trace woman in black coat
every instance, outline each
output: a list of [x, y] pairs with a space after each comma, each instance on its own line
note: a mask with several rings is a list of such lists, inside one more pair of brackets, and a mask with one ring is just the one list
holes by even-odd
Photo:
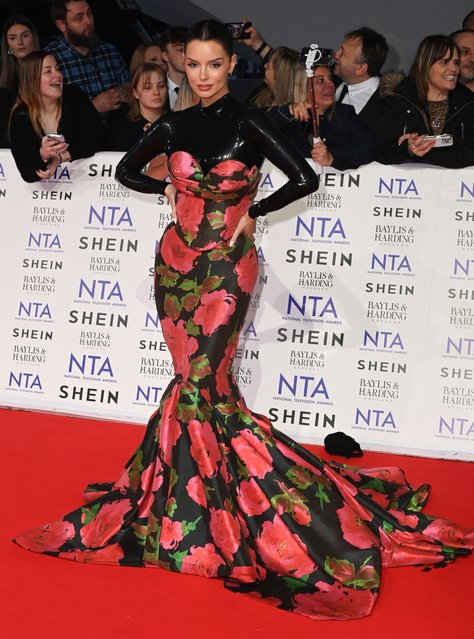
[[47, 52], [39, 51], [29, 54], [24, 60], [20, 69], [20, 83], [18, 99], [13, 109], [10, 124], [11, 151], [23, 179], [28, 183], [50, 178], [61, 163], [92, 156], [96, 151], [105, 149], [105, 136], [100, 117], [88, 98], [79, 88], [72, 85], [63, 86], [62, 75], [57, 66], [55, 58]]
[[[384, 125], [381, 129], [382, 134], [378, 140], [378, 160], [383, 163], [394, 164], [419, 161], [445, 167], [456, 168], [474, 165], [474, 95], [469, 89], [457, 83], [459, 72], [459, 52], [455, 42], [447, 36], [441, 35], [428, 36], [420, 43], [410, 76], [401, 81], [388, 96], [384, 98]], [[442, 136], [449, 136], [432, 140], [425, 136]]]

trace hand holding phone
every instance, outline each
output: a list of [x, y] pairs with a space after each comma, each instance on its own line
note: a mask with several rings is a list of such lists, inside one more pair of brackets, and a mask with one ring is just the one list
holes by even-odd
[[253, 24], [250, 22], [234, 22], [232, 23], [226, 23], [226, 26], [229, 30], [231, 34], [233, 40], [241, 40], [248, 39], [252, 36], [245, 31]]

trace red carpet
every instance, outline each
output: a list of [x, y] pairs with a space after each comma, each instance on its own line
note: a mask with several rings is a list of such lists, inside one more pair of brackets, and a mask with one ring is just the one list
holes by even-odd
[[[1, 578], [0, 583], [1, 637], [5, 639], [39, 639], [54, 637], [65, 639], [121, 639], [127, 637], [233, 639], [295, 639], [301, 637], [327, 637], [331, 639], [410, 639], [466, 638], [474, 636], [472, 589], [474, 563], [472, 557], [459, 559], [447, 568], [423, 572], [421, 568], [395, 568], [384, 571], [381, 593], [373, 615], [361, 620], [341, 622], [318, 622], [278, 610], [224, 589], [219, 581], [171, 573], [161, 570], [77, 564], [27, 552], [10, 542], [12, 537], [66, 513], [80, 503], [82, 490], [88, 482], [113, 480], [144, 434], [142, 427], [20, 411], [0, 410], [2, 479], [0, 545]], [[362, 459], [365, 466], [403, 466], [412, 485], [428, 481], [434, 487], [426, 512], [444, 516], [465, 525], [474, 525], [473, 488], [474, 464], [366, 452]], [[329, 458], [320, 447], [312, 446], [312, 450], [323, 457]]]

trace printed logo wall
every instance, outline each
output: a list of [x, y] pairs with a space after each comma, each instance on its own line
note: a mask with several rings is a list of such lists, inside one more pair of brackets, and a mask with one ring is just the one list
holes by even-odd
[[[276, 427], [303, 442], [321, 442], [328, 433], [338, 429], [354, 436], [363, 447], [466, 459], [474, 459], [474, 391], [472, 387], [474, 350], [474, 187], [471, 170], [448, 170], [429, 167], [390, 167], [374, 164], [346, 174], [326, 169], [318, 192], [258, 221], [257, 238], [260, 273], [235, 360], [234, 373], [250, 408], [268, 415]], [[0, 403], [4, 405], [145, 423], [173, 375], [172, 361], [164, 341], [153, 301], [153, 258], [159, 238], [171, 219], [165, 197], [136, 194], [116, 183], [113, 177], [119, 154], [106, 153], [62, 167], [50, 181], [32, 184], [23, 183], [8, 151], [0, 151], [0, 193], [5, 241], [2, 256], [5, 298], [0, 324], [2, 330]], [[275, 190], [286, 180], [272, 165], [264, 164], [259, 198]]]

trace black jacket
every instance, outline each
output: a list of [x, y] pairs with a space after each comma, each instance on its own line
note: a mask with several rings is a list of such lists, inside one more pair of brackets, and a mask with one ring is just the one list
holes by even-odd
[[[63, 89], [62, 112], [57, 132], [64, 134], [65, 141], [69, 144], [68, 150], [73, 160], [92, 156], [95, 152], [105, 149], [105, 133], [100, 117], [85, 93], [75, 85], [65, 85]], [[11, 151], [18, 169], [26, 182], [35, 182], [41, 180], [36, 173], [37, 169], [46, 170], [46, 165], [40, 156], [41, 139], [37, 136], [25, 107], [19, 107], [12, 116], [10, 133]]]
[[[334, 159], [332, 166], [339, 170], [353, 169], [373, 161], [376, 155], [376, 148], [374, 139], [367, 127], [355, 112], [353, 106], [342, 104], [336, 104], [331, 118], [328, 110], [320, 117], [319, 136], [326, 144]], [[287, 104], [281, 107], [274, 107], [267, 113], [272, 121], [291, 141], [303, 156], [311, 157], [312, 123], [299, 123], [291, 115]]]
[[414, 79], [409, 76], [400, 82], [391, 93], [384, 98], [383, 114], [384, 120], [383, 134], [378, 138], [378, 161], [387, 164], [398, 164], [408, 162], [420, 162], [452, 168], [464, 167], [474, 165], [474, 93], [462, 85], [457, 85], [454, 90], [449, 93], [447, 117], [442, 132], [453, 135], [453, 146], [432, 148], [423, 158], [410, 155], [406, 141], [399, 146], [398, 140], [404, 133], [433, 134], [432, 130], [427, 126], [423, 113], [429, 122], [428, 115], [424, 106], [419, 100]]

